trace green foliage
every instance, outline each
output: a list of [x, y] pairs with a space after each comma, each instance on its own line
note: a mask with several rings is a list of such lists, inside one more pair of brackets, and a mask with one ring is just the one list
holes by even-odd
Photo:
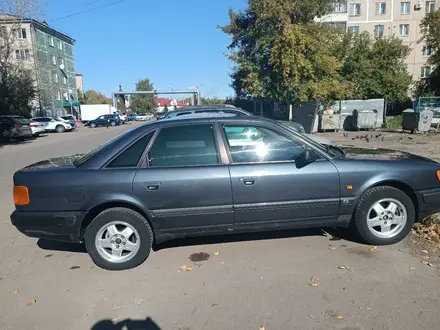
[[202, 105], [210, 105], [225, 104], [226, 100], [224, 99], [215, 97], [211, 98], [206, 98], [202, 97], [201, 100], [200, 99]]
[[[157, 106], [155, 99], [155, 94], [146, 94], [144, 95], [133, 95], [131, 101], [131, 111], [138, 113], [144, 113], [148, 112], [151, 113], [156, 112]], [[153, 91], [153, 86], [149, 79], [145, 78], [140, 80], [136, 84], [136, 91]]]
[[163, 112], [164, 111], [165, 112], [169, 111], [167, 104], [165, 104]]
[[341, 70], [342, 77], [352, 85], [352, 97], [362, 99], [386, 97], [388, 99], [401, 101], [406, 99], [408, 95], [408, 89], [412, 79], [406, 68], [405, 59], [410, 53], [410, 47], [403, 44], [401, 40], [395, 37], [379, 38], [374, 41], [369, 33], [365, 32], [360, 34], [346, 34], [340, 46], [341, 60], [343, 64]]
[[77, 89], [78, 101], [81, 104], [87, 104], [84, 102], [86, 102], [84, 93], [79, 89]]
[[22, 68], [10, 65], [2, 65], [0, 68], [0, 114], [15, 114], [29, 117], [32, 109], [31, 102], [37, 96], [33, 78], [31, 72]]
[[434, 11], [436, 12], [426, 14], [420, 26], [421, 28], [422, 37], [419, 41], [419, 43], [423, 43], [428, 46], [431, 46], [434, 51], [428, 60], [428, 64], [434, 67], [429, 77], [423, 79], [418, 83], [416, 92], [417, 96], [440, 96], [440, 52], [438, 51], [440, 46], [440, 10]]
[[94, 90], [89, 90], [85, 91], [82, 98], [82, 102], [80, 101], [81, 104], [112, 104], [112, 103], [111, 99], [107, 97], [103, 94]]
[[399, 116], [394, 116], [394, 117], [388, 120], [387, 119], [386, 127], [389, 129], [401, 129], [402, 127], [402, 123], [403, 119], [402, 115], [397, 115]]

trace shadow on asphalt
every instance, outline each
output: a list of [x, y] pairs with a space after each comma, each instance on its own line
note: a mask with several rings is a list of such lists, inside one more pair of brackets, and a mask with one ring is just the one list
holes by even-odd
[[[331, 227], [329, 228], [322, 228], [300, 229], [277, 231], [271, 231], [251, 233], [240, 233], [220, 235], [210, 236], [196, 237], [180, 238], [172, 240], [159, 244], [153, 244], [153, 250], [157, 251], [170, 248], [190, 246], [218, 244], [225, 243], [281, 239], [288, 238], [318, 236], [327, 237], [329, 242], [334, 241], [346, 240], [357, 243], [362, 243], [357, 237], [352, 234], [350, 230], [339, 228]], [[84, 244], [67, 243], [42, 239], [38, 239], [37, 245], [44, 250], [83, 253], [87, 253]]]
[[128, 319], [115, 323], [111, 320], [102, 320], [96, 323], [90, 330], [120, 330], [124, 329], [131, 330], [162, 330], [149, 316], [144, 320], [136, 320]]
[[36, 137], [32, 137], [32, 138], [13, 140], [6, 141], [4, 140], [0, 140], [0, 147], [12, 145], [19, 145], [32, 143], [33, 141], [37, 139]]

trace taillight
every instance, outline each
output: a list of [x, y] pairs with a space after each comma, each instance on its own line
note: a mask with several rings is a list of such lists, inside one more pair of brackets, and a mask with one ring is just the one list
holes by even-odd
[[31, 123], [30, 126], [33, 127], [38, 127], [38, 124]]
[[17, 129], [22, 127], [22, 125], [20, 124], [14, 124], [14, 128], [16, 128]]
[[437, 170], [436, 173], [438, 181], [440, 181], [440, 170]]
[[14, 186], [13, 190], [13, 194], [14, 204], [19, 206], [28, 205], [30, 202], [29, 192], [27, 187], [25, 186]]

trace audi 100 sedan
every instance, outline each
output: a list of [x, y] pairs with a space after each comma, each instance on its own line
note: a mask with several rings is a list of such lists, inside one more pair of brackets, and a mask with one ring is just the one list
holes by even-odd
[[90, 256], [98, 266], [112, 271], [136, 267], [145, 261], [150, 252], [153, 242], [159, 243], [179, 237], [327, 226], [351, 228], [366, 243], [377, 245], [393, 244], [403, 239], [410, 231], [415, 222], [440, 210], [440, 164], [430, 159], [391, 150], [340, 149], [332, 146], [324, 146], [277, 122], [263, 118], [234, 116], [165, 120], [151, 122], [126, 132], [85, 155], [76, 155], [45, 160], [21, 169], [14, 174], [13, 196], [16, 209], [11, 216], [12, 224], [27, 236], [71, 242], [84, 243]]

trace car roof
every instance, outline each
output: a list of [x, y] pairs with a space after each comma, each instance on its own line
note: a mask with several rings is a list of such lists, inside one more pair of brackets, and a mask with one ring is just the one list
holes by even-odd
[[139, 127], [159, 128], [162, 126], [167, 126], [173, 123], [178, 124], [197, 123], [201, 123], [226, 122], [243, 122], [243, 124], [248, 123], [266, 123], [277, 124], [274, 120], [269, 118], [254, 116], [242, 116], [230, 115], [214, 114], [209, 116], [195, 117], [191, 115], [185, 116], [181, 116], [164, 120], [155, 121], [147, 123]]

